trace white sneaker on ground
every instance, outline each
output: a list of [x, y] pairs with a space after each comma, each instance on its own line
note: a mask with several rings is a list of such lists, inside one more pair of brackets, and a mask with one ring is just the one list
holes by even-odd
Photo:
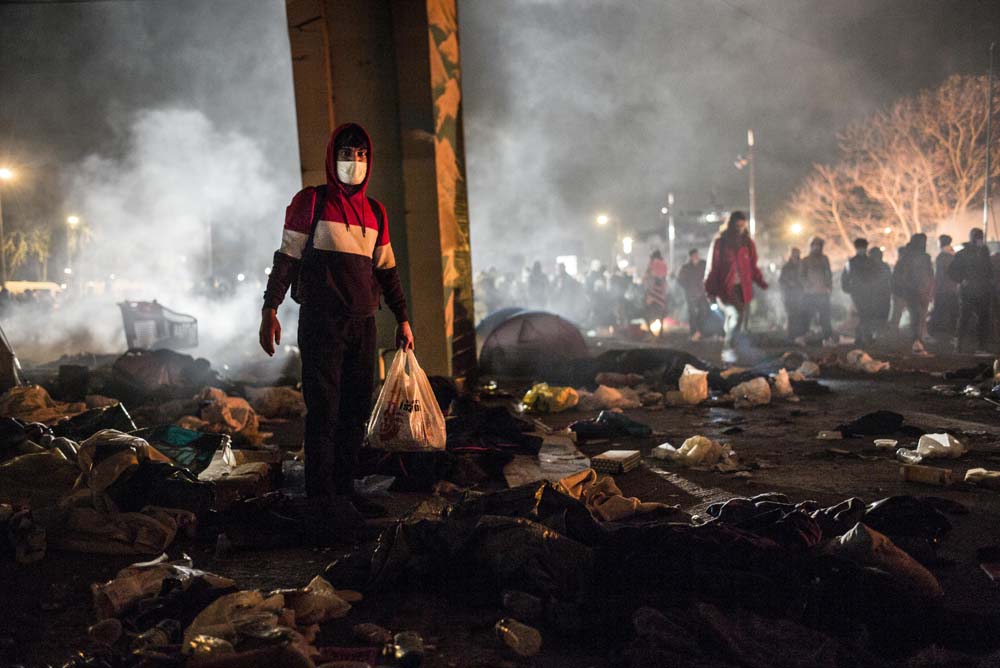
[[735, 351], [731, 348], [723, 348], [721, 355], [721, 359], [723, 363], [732, 364], [736, 363], [738, 358]]

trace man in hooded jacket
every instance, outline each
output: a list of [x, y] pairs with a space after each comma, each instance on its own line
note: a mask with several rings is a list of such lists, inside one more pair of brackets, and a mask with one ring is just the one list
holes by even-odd
[[413, 337], [404, 296], [389, 239], [387, 215], [382, 204], [366, 195], [372, 168], [372, 141], [359, 124], [349, 123], [334, 130], [326, 150], [326, 185], [303, 188], [287, 208], [280, 249], [275, 254], [265, 293], [259, 343], [270, 356], [280, 341], [281, 328], [275, 313], [290, 286], [300, 306], [298, 340], [301, 355], [303, 394], [307, 409], [305, 435], [305, 479], [307, 496], [332, 501], [349, 499], [362, 514], [380, 515], [380, 507], [353, 493], [353, 475], [358, 453], [363, 443], [374, 385], [376, 336], [375, 321], [380, 291], [397, 322], [396, 342], [398, 347], [413, 348]]

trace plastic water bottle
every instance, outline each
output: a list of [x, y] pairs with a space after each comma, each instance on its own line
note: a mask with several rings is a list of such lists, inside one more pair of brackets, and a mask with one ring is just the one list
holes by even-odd
[[164, 619], [155, 626], [149, 629], [136, 637], [131, 644], [131, 649], [136, 650], [164, 646], [170, 644], [181, 632], [181, 624], [177, 620], [169, 619]]
[[535, 629], [511, 618], [504, 618], [497, 622], [495, 629], [498, 638], [514, 652], [523, 657], [530, 657], [535, 655], [540, 651], [542, 643], [541, 634]]
[[398, 633], [394, 637], [393, 642], [394, 656], [399, 666], [403, 668], [416, 668], [421, 665], [424, 657], [424, 646], [423, 639], [419, 633], [409, 631]]

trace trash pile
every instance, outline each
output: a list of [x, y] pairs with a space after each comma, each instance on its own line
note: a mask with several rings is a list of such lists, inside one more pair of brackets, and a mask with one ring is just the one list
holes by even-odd
[[[198, 480], [196, 473], [178, 464], [140, 436], [108, 428], [100, 429], [79, 443], [39, 423], [25, 424], [12, 417], [0, 421], [2, 460], [0, 467], [0, 499], [17, 558], [26, 563], [44, 558], [47, 547], [99, 554], [155, 554], [169, 547], [180, 532], [193, 537], [198, 514], [207, 512], [214, 503], [213, 483]], [[217, 449], [226, 445], [229, 439], [185, 432], [152, 432], [150, 437], [197, 470], [205, 466]], [[102, 415], [121, 417], [122, 412], [104, 407]]]
[[117, 657], [122, 665], [151, 665], [149, 661], [178, 663], [187, 660], [202, 665], [262, 666], [283, 665], [310, 666], [323, 659], [323, 652], [315, 646], [319, 625], [327, 621], [344, 617], [361, 597], [357, 592], [336, 590], [322, 576], [316, 576], [304, 587], [271, 591], [239, 590], [233, 580], [196, 569], [188, 557], [173, 562], [164, 554], [155, 560], [134, 564], [122, 570], [109, 582], [92, 584], [91, 590], [98, 621], [87, 632], [103, 654]]
[[[596, 358], [586, 367], [600, 369], [579, 387], [535, 383], [522, 397], [521, 409], [537, 413], [556, 413], [575, 408], [582, 411], [635, 409], [640, 407], [652, 410], [667, 407], [695, 406], [709, 401], [717, 405], [733, 404], [740, 409], [766, 405], [777, 399], [794, 402], [799, 400], [795, 388], [799, 385], [804, 391], [815, 393], [819, 387], [813, 379], [819, 375], [819, 366], [799, 353], [788, 353], [779, 358], [766, 361], [752, 368], [732, 367], [725, 370], [715, 369], [687, 353], [665, 349], [650, 350], [610, 351]], [[644, 370], [640, 363], [649, 364]]]
[[[937, 563], [936, 550], [952, 528], [947, 513], [965, 512], [959, 504], [909, 496], [890, 497], [868, 504], [854, 497], [827, 508], [813, 501], [793, 502], [780, 493], [733, 499], [709, 506], [704, 515], [691, 517], [674, 508], [622, 496], [614, 480], [589, 470], [554, 483], [534, 483], [494, 493], [467, 493], [443, 510], [427, 507], [384, 531], [374, 544], [327, 567], [326, 576], [333, 585], [377, 595], [378, 591], [443, 590], [465, 605], [497, 607], [498, 628], [519, 629], [530, 639], [525, 656], [537, 652], [545, 635], [607, 634], [628, 624], [636, 631], [620, 666], [687, 665], [707, 652], [725, 655], [730, 662], [703, 665], [774, 665], [775, 649], [762, 640], [784, 638], [777, 646], [793, 648], [790, 639], [810, 638], [811, 646], [795, 648], [798, 658], [780, 665], [878, 665], [889, 655], [935, 643], [954, 646], [974, 628], [976, 634], [995, 633], [999, 622], [988, 615], [955, 615], [942, 608], [942, 587], [932, 570]], [[839, 662], [812, 664], [819, 646], [838, 651]], [[721, 645], [705, 641], [720, 634], [743, 641]], [[757, 643], [748, 638], [764, 626], [771, 627]], [[984, 646], [993, 642], [976, 635]]]

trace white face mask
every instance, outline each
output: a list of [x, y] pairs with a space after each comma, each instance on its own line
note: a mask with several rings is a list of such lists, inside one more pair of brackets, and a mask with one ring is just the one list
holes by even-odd
[[337, 178], [343, 183], [349, 185], [359, 185], [364, 181], [367, 171], [367, 162], [344, 161], [338, 160], [336, 164]]

